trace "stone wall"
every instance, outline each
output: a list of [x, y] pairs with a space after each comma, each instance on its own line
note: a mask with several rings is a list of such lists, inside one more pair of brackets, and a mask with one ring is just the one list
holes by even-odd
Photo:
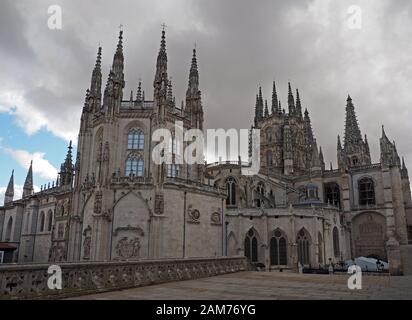
[[49, 290], [47, 283], [50, 276], [47, 272], [50, 265], [46, 264], [0, 266], [0, 299], [56, 299], [73, 296], [149, 285], [173, 281], [187, 280], [247, 270], [249, 266], [245, 257], [218, 258], [180, 259], [151, 260], [130, 262], [103, 262], [81, 263], [63, 263], [59, 265], [62, 271], [62, 290]]

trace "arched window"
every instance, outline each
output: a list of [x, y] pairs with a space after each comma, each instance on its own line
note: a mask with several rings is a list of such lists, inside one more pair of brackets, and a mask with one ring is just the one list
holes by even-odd
[[144, 133], [142, 129], [138, 128], [131, 128], [128, 134], [128, 149], [139, 150], [145, 149], [144, 148]]
[[272, 142], [272, 130], [271, 128], [267, 128], [266, 131], [266, 136], [267, 142]]
[[256, 191], [256, 207], [260, 208], [261, 207], [262, 207], [264, 202], [263, 198], [265, 194], [265, 188], [263, 184], [261, 183], [260, 182], [257, 186]]
[[310, 261], [309, 251], [310, 241], [310, 237], [307, 231], [306, 230], [302, 228], [298, 233], [297, 239], [298, 253], [298, 258], [299, 262], [303, 265], [309, 265]]
[[235, 179], [233, 177], [229, 177], [226, 181], [227, 194], [226, 203], [227, 206], [235, 206], [236, 204], [236, 189], [237, 187]]
[[42, 211], [40, 215], [40, 220], [39, 231], [42, 232], [44, 231], [45, 223], [45, 213]]
[[273, 232], [270, 242], [270, 262], [272, 266], [287, 265], [287, 243], [286, 238], [283, 232], [279, 229], [278, 229]]
[[168, 164], [167, 167], [167, 177], [176, 178], [178, 178], [180, 173], [180, 169], [179, 165], [175, 164]]
[[272, 166], [273, 164], [272, 152], [271, 150], [267, 150], [266, 154], [266, 158], [267, 166]]
[[329, 203], [334, 206], [339, 208], [341, 207], [340, 200], [340, 189], [338, 184], [333, 182], [332, 183], [328, 183], [324, 185], [325, 195], [325, 203]]
[[9, 241], [12, 240], [12, 236], [11, 238], [12, 232], [13, 223], [13, 219], [10, 215], [7, 225], [5, 237], [5, 241]]
[[370, 178], [365, 177], [365, 178], [360, 179], [358, 183], [359, 197], [359, 205], [374, 205], [375, 203], [375, 196], [374, 183], [372, 179]]
[[51, 210], [49, 210], [47, 216], [47, 231], [51, 231], [52, 229], [53, 218], [53, 214]]
[[169, 141], [169, 152], [172, 154], [181, 156], [181, 145], [180, 140], [175, 137], [172, 136], [170, 140]]
[[321, 234], [319, 231], [318, 236], [318, 262], [319, 264], [323, 264], [323, 239]]
[[333, 232], [333, 245], [334, 253], [335, 257], [339, 257], [340, 255], [339, 237], [339, 232], [337, 227], [334, 227]]
[[256, 232], [252, 227], [248, 232], [245, 238], [245, 241], [244, 246], [245, 256], [252, 262], [257, 262], [258, 260], [258, 245], [257, 234]]
[[126, 161], [126, 166], [125, 175], [127, 176], [131, 175], [131, 174], [139, 177], [143, 176], [143, 160], [140, 158], [133, 157], [129, 157]]

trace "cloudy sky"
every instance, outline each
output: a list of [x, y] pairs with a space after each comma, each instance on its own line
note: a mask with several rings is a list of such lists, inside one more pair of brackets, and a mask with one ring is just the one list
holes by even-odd
[[[215, 0], [201, 1], [179, 0], [92, 1], [0, 0], [0, 203], [12, 169], [15, 169], [16, 183], [21, 189], [30, 160], [34, 160], [35, 185], [39, 185], [55, 179], [58, 167], [64, 159], [68, 141], [77, 137], [80, 114], [99, 43], [103, 46], [103, 75], [105, 83], [116, 45], [120, 23], [124, 30], [126, 97], [137, 87], [138, 78], [142, 78], [146, 96], [151, 98], [156, 56], [158, 51], [162, 22], [166, 23], [169, 74], [173, 77], [174, 93], [178, 102], [184, 98], [193, 45], [197, 46], [201, 88], [207, 128], [249, 128], [253, 118], [255, 96], [258, 86], [262, 86], [263, 94], [270, 101], [272, 80], [276, 80], [279, 94], [285, 107], [287, 99], [287, 82], [291, 81], [293, 88], [299, 88], [303, 105], [309, 110], [318, 144], [322, 146], [327, 162], [336, 163], [336, 136], [343, 133], [346, 98], [348, 93], [352, 96], [362, 134], [367, 134], [374, 162], [379, 161], [379, 140], [382, 123], [389, 138], [395, 140], [400, 154], [405, 156], [406, 163], [412, 169], [412, 85], [412, 2], [407, 0], [380, 1], [340, 0], [275, 1]], [[62, 30], [48, 29], [48, 7], [57, 4], [62, 8]], [[355, 4], [361, 16], [361, 26], [349, 7]]]

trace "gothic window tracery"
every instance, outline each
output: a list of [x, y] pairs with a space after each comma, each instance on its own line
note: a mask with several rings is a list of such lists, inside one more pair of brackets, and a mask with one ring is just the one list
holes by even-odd
[[330, 204], [339, 208], [341, 207], [340, 194], [340, 189], [338, 184], [333, 182], [334, 183], [327, 183], [324, 188], [325, 190], [325, 202]]
[[256, 207], [260, 208], [261, 207], [262, 207], [264, 202], [263, 198], [265, 194], [265, 188], [263, 184], [264, 183], [259, 183], [256, 189], [256, 194], [257, 192], [256, 199]]
[[131, 128], [128, 134], [128, 149], [131, 150], [140, 150], [144, 149], [144, 133], [142, 129], [138, 128]]
[[297, 239], [298, 253], [298, 258], [299, 262], [303, 265], [309, 265], [310, 261], [309, 255], [310, 249], [309, 250], [310, 244], [310, 237], [308, 233], [305, 229], [302, 228], [298, 233]]
[[127, 160], [126, 161], [126, 166], [125, 175], [128, 176], [132, 174], [139, 177], [143, 176], [143, 161], [140, 157], [138, 158], [134, 156], [129, 156]]
[[339, 233], [337, 227], [334, 227], [333, 232], [333, 245], [334, 253], [335, 257], [339, 257], [340, 255], [339, 238]]
[[270, 240], [270, 262], [272, 266], [288, 265], [287, 264], [287, 244], [286, 237], [283, 232], [279, 229], [278, 229], [274, 231]]
[[232, 177], [230, 177], [226, 179], [226, 184], [227, 192], [226, 205], [229, 206], [235, 206], [236, 204], [236, 191], [237, 185], [235, 179]]
[[257, 262], [258, 260], [258, 245], [257, 234], [256, 232], [252, 227], [248, 232], [245, 238], [244, 246], [245, 256], [252, 262]]
[[168, 164], [167, 167], [167, 177], [169, 177], [174, 178], [179, 177], [180, 171], [179, 165], [175, 164]]
[[323, 240], [322, 235], [319, 231], [318, 236], [318, 263], [321, 264], [323, 263]]
[[44, 232], [45, 224], [45, 213], [42, 211], [40, 214], [40, 221], [39, 230], [40, 232]]
[[374, 205], [375, 203], [375, 196], [374, 183], [372, 179], [367, 177], [360, 179], [358, 183], [359, 197], [359, 205]]
[[47, 216], [47, 231], [51, 231], [52, 230], [53, 214], [51, 210], [49, 210]]

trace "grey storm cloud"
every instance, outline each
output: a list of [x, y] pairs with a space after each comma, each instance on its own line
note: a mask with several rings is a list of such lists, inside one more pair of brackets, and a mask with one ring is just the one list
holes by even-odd
[[[165, 1], [57, 1], [2, 0], [0, 6], [0, 53], [3, 69], [0, 74], [0, 105], [16, 105], [15, 115], [24, 129], [31, 134], [43, 126], [57, 136], [67, 139], [75, 137], [78, 130], [80, 114], [99, 43], [103, 46], [103, 68], [104, 84], [113, 58], [120, 23], [124, 26], [126, 97], [137, 87], [138, 80], [142, 79], [147, 98], [151, 97], [156, 57], [160, 40], [161, 23], [165, 22], [169, 70], [178, 104], [184, 98], [191, 58], [191, 51], [195, 43], [198, 51], [200, 81], [207, 128], [249, 128], [253, 120], [255, 96], [260, 85], [270, 105], [272, 81], [276, 81], [282, 104], [286, 107], [287, 81], [299, 90], [303, 105], [309, 110], [318, 144], [322, 146], [326, 160], [336, 162], [336, 142], [338, 133], [343, 136], [346, 98], [349, 93], [353, 99], [362, 133], [367, 134], [374, 162], [379, 161], [379, 139], [383, 123], [389, 138], [396, 140], [398, 150], [412, 168], [411, 91], [412, 66], [412, 3], [408, 1], [345, 1], [316, 0], [298, 1], [273, 1], [220, 0], [198, 1], [185, 0]], [[63, 30], [48, 30], [47, 25], [47, 7], [54, 4], [62, 6]], [[362, 28], [353, 30], [347, 27], [348, 7], [357, 4], [362, 11]], [[38, 120], [27, 125], [28, 116]], [[16, 103], [11, 97], [17, 96]]]

